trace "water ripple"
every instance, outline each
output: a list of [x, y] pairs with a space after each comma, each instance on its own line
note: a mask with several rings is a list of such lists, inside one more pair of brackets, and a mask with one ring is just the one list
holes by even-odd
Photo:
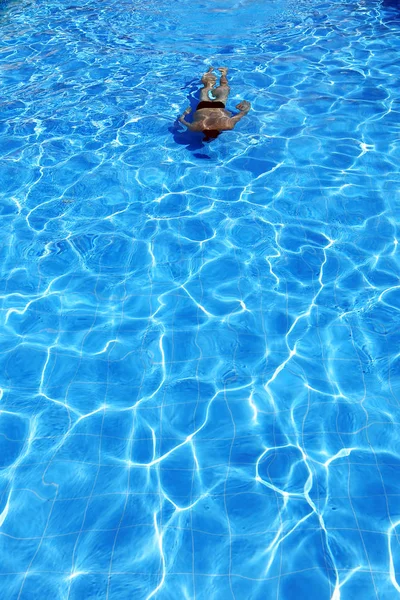
[[[275, 0], [266, 6], [257, 0], [202, 2], [194, 10], [183, 2], [77, 1], [71, 4], [27, 0], [1, 3], [0, 77], [4, 93], [0, 105], [1, 217], [3, 234], [1, 252], [0, 527], [2, 589], [7, 600], [55, 599], [270, 599], [391, 600], [400, 593], [399, 496], [399, 295], [398, 221], [399, 157], [399, 11], [396, 1]], [[229, 65], [233, 107], [243, 97], [253, 103], [249, 117], [209, 146], [176, 123], [178, 112], [195, 100], [199, 77], [208, 65]]]

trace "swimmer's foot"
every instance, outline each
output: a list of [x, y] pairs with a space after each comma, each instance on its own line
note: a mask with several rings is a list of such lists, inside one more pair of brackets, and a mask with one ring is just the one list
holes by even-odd
[[215, 85], [216, 81], [216, 77], [213, 72], [214, 71], [214, 67], [210, 66], [205, 74], [203, 75], [201, 80], [204, 85], [208, 87], [212, 87]]
[[215, 86], [217, 79], [215, 75], [211, 72], [212, 68], [212, 66], [209, 71], [202, 76], [201, 81], [205, 87], [207, 87], [211, 88]]
[[224, 67], [221, 67], [217, 69], [219, 70], [221, 74], [220, 79], [220, 86], [228, 86], [228, 81], [226, 76], [228, 71], [228, 68]]

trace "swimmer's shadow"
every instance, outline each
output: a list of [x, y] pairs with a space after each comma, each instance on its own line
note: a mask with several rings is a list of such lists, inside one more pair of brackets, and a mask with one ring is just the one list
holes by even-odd
[[[205, 145], [202, 140], [204, 134], [200, 133], [195, 133], [188, 130], [181, 124], [177, 118], [173, 125], [167, 129], [172, 133], [175, 143], [186, 146], [189, 151], [193, 152], [194, 157], [201, 159], [207, 159], [211, 160], [211, 157], [203, 154], [197, 154], [196, 151], [203, 149]], [[194, 79], [184, 86], [184, 89], [189, 89], [188, 99], [192, 112], [195, 112], [199, 100], [196, 96], [198, 95], [198, 83], [197, 79]], [[191, 120], [189, 116], [188, 120]]]
[[397, 0], [383, 0], [381, 6], [387, 8], [396, 8], [396, 9], [400, 8], [399, 1]]
[[181, 145], [185, 145], [189, 151], [193, 152], [195, 157], [203, 159], [210, 159], [208, 155], [198, 154], [195, 152], [204, 148], [205, 144], [203, 143], [201, 138], [202, 134], [198, 134], [188, 131], [182, 131], [182, 126], [177, 119], [172, 126], [167, 129], [172, 133], [175, 143]]

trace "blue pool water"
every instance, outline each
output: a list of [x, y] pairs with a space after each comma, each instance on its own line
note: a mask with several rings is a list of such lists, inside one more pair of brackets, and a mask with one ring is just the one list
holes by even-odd
[[[0, 3], [0, 157], [1, 204], [0, 597], [5, 600], [57, 599], [64, 600], [391, 600], [400, 596], [400, 295], [398, 231], [400, 173], [399, 98], [400, 9], [396, 1], [378, 0], [201, 0], [198, 4], [180, 0], [15, 0]], [[243, 98], [252, 102], [252, 111], [235, 128], [208, 145], [176, 123], [177, 115], [196, 100], [199, 78], [209, 65], [230, 67], [231, 109]]]

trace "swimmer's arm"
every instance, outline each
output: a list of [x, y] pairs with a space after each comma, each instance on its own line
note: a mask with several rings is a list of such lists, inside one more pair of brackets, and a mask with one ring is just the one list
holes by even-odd
[[195, 129], [192, 124], [186, 121], [182, 115], [179, 119], [179, 121], [189, 129], [189, 130], [194, 131]]
[[188, 129], [193, 131], [193, 125], [185, 120], [185, 116], [191, 112], [191, 108], [189, 106], [179, 118], [179, 121], [188, 128]]
[[235, 115], [234, 117], [230, 118], [230, 122], [233, 126], [245, 116], [247, 115], [251, 107], [250, 103], [246, 101], [243, 101], [237, 105], [236, 108], [240, 110], [239, 114]]

